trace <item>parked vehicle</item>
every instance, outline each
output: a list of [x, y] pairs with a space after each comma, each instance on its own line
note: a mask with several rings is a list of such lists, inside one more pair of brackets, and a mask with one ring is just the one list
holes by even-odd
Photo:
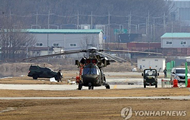
[[158, 81], [157, 80], [157, 76], [159, 76], [159, 72], [158, 74], [156, 69], [145, 69], [142, 74], [143, 78], [144, 87], [145, 89], [147, 85], [150, 86], [154, 86], [154, 84], [156, 89], [157, 87]]
[[33, 79], [42, 78], [53, 78], [54, 77], [56, 81], [59, 81], [57, 82], [61, 81], [62, 76], [59, 72], [61, 71], [58, 72], [55, 72], [48, 68], [44, 67], [34, 66], [30, 66], [28, 75], [29, 77], [33, 77]]
[[[173, 84], [173, 80], [176, 79], [178, 80], [178, 83], [185, 83], [185, 68], [173, 68], [171, 72], [171, 74], [170, 83]], [[189, 78], [190, 74], [187, 74], [187, 78], [188, 76]], [[187, 71], [187, 73], [188, 73], [188, 72]]]

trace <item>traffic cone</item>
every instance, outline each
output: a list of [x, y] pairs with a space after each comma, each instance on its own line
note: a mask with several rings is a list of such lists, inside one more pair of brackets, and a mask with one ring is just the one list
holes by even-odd
[[178, 80], [174, 79], [173, 82], [173, 87], [178, 87]]
[[190, 79], [188, 79], [187, 83], [187, 87], [190, 87]]

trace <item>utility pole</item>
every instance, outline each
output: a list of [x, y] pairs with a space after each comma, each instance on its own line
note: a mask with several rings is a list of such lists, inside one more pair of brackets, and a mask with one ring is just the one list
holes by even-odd
[[107, 38], [108, 36], [108, 42], [110, 42], [110, 26], [111, 16], [109, 12], [108, 13], [108, 30], [107, 35], [108, 33]]
[[10, 18], [9, 16], [10, 20], [10, 21], [13, 26], [12, 26], [14, 30], [15, 25], [13, 24], [12, 17], [12, 12], [10, 10]]
[[80, 20], [79, 15], [79, 11], [77, 14], [77, 29], [79, 29], [79, 18]]
[[172, 25], [171, 30], [172, 34], [174, 31], [174, 22], [172, 20]]
[[150, 25], [150, 33], [149, 33], [152, 40], [153, 38], [153, 25]]
[[93, 29], [93, 12], [91, 10], [91, 27], [89, 28]]
[[164, 32], [166, 32], [166, 17], [164, 12], [163, 20], [164, 28]]
[[156, 27], [155, 22], [156, 18], [153, 18], [153, 41], [155, 41], [155, 39]]
[[48, 16], [48, 30], [50, 27], [50, 11], [49, 9]]
[[150, 16], [148, 11], [148, 16], [146, 20], [146, 36], [148, 36], [149, 32], [149, 26]]
[[131, 32], [131, 17], [132, 19], [131, 15], [131, 11], [129, 15], [128, 25], [128, 29], [129, 33], [128, 31], [129, 35]]
[[37, 29], [38, 21], [38, 11], [36, 14], [36, 27]]

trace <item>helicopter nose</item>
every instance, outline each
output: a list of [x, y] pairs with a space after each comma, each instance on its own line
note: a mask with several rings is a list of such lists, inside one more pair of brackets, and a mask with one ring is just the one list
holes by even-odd
[[99, 76], [95, 75], [82, 75], [83, 81], [83, 83], [88, 85], [88, 83], [96, 84], [97, 80], [97, 77]]

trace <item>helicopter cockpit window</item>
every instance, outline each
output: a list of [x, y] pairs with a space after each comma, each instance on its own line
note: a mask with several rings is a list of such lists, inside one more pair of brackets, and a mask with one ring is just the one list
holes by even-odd
[[98, 73], [98, 72], [96, 68], [89, 68], [87, 67], [83, 69], [83, 75], [90, 74], [92, 74], [97, 75]]

